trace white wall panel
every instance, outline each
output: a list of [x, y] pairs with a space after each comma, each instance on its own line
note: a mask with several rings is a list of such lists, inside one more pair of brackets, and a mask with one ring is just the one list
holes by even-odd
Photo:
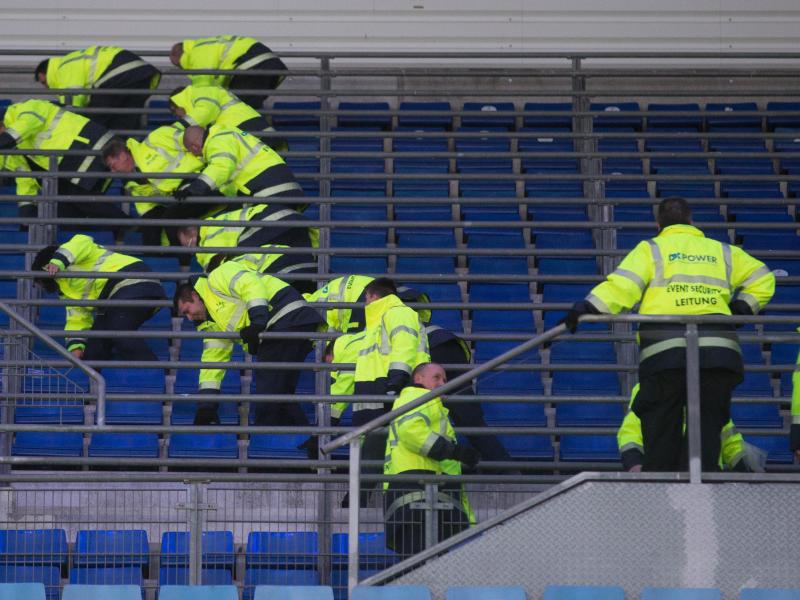
[[793, 0], [590, 0], [262, 0], [196, 0], [192, 2], [149, 0], [102, 2], [94, 0], [3, 0], [0, 6], [0, 47], [70, 49], [96, 43], [114, 43], [133, 49], [165, 49], [179, 39], [217, 33], [238, 33], [255, 36], [277, 50], [455, 50], [527, 50], [531, 51], [610, 50], [650, 51], [671, 50], [772, 50], [795, 51], [800, 49], [800, 2]]

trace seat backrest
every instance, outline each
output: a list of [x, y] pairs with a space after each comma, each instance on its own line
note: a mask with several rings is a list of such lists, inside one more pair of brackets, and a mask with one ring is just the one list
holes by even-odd
[[739, 596], [740, 600], [800, 600], [800, 588], [794, 589], [770, 589], [742, 588]]
[[255, 588], [254, 600], [333, 600], [333, 589], [329, 586], [274, 586], [260, 585]]
[[526, 594], [524, 588], [517, 586], [489, 586], [485, 587], [450, 587], [446, 592], [445, 600], [526, 600]]
[[431, 600], [431, 594], [429, 589], [425, 586], [399, 586], [358, 586], [353, 589], [351, 595], [351, 600]]
[[0, 600], [46, 600], [44, 583], [0, 583]]
[[623, 588], [615, 586], [568, 586], [553, 585], [545, 587], [544, 600], [624, 600], [624, 592]]
[[63, 589], [62, 600], [141, 600], [142, 594], [140, 586], [136, 585], [98, 585], [66, 584]]
[[179, 585], [162, 585], [159, 591], [159, 600], [238, 600], [238, 595], [236, 586], [232, 585], [205, 585], [193, 586], [189, 585], [185, 586]]
[[721, 600], [721, 593], [719, 589], [713, 588], [655, 588], [649, 587], [642, 589], [641, 600]]

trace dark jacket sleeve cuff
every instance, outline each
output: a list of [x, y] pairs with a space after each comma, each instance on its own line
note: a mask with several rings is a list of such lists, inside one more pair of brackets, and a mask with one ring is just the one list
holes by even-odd
[[790, 427], [790, 446], [791, 450], [795, 451], [800, 449], [800, 424], [792, 424]]
[[631, 448], [621, 453], [621, 459], [623, 467], [626, 471], [630, 470], [632, 467], [643, 464], [643, 455], [640, 451]]

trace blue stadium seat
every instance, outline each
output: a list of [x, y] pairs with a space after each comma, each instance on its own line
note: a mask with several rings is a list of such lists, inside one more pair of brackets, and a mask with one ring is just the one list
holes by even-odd
[[571, 206], [547, 204], [536, 204], [527, 204], [527, 212], [528, 218], [534, 221], [570, 221], [579, 222], [588, 220], [588, 215], [584, 206]]
[[[140, 567], [74, 567], [69, 569], [69, 580], [70, 584], [79, 584], [93, 586], [123, 586], [128, 585], [141, 587], [143, 580], [142, 571]], [[108, 596], [102, 595], [97, 598], [107, 598]], [[137, 595], [137, 600], [141, 599], [141, 595]], [[92, 596], [81, 596], [81, 598], [87, 598]]]
[[[60, 568], [55, 566], [30, 566], [8, 565], [0, 565], [0, 583], [5, 584], [38, 584], [44, 586], [44, 596], [48, 600], [58, 600], [59, 596], [60, 580]], [[27, 596], [21, 597], [17, 596], [12, 600], [32, 600]], [[38, 591], [42, 591], [37, 585]]]
[[329, 586], [320, 585], [314, 586], [274, 586], [260, 585], [255, 588], [254, 600], [334, 600], [333, 589]]
[[706, 115], [706, 126], [709, 131], [740, 130], [761, 131], [762, 119], [759, 115], [748, 115], [747, 112], [757, 111], [759, 106], [754, 102], [740, 102], [736, 103], [707, 103], [705, 109], [709, 112], [724, 112], [724, 115]]
[[499, 440], [505, 448], [511, 458], [517, 460], [539, 460], [552, 461], [554, 458], [554, 450], [551, 441], [550, 436], [544, 435], [515, 435], [507, 434], [497, 436]]
[[688, 112], [696, 114], [662, 116], [654, 114], [647, 117], [647, 129], [653, 131], [663, 130], [698, 131], [702, 128], [702, 118], [699, 114], [700, 108], [698, 103], [650, 103], [647, 110], [652, 113], [665, 112]]
[[315, 567], [318, 551], [317, 532], [249, 532], [245, 557], [247, 567], [277, 567], [289, 565], [297, 567]]
[[[778, 428], [783, 427], [783, 421], [777, 404], [762, 404], [733, 402], [731, 406], [731, 417], [737, 427]], [[737, 386], [735, 394], [740, 396], [747, 395], [754, 395], [741, 391]]]
[[[0, 600], [47, 600], [46, 591], [43, 583], [38, 582], [34, 583], [0, 583]], [[55, 596], [57, 599], [58, 593], [56, 588]]]
[[[457, 283], [408, 282], [407, 285], [414, 288], [423, 293], [427, 294], [432, 302], [461, 302], [461, 293]], [[463, 331], [463, 326], [460, 309], [437, 309], [432, 311], [431, 324], [437, 325], [454, 332], [458, 332]]]
[[[393, 193], [395, 197], [402, 198], [414, 197], [419, 198], [447, 198], [449, 195], [449, 182], [445, 181], [425, 180], [416, 181], [410, 180], [395, 180], [393, 184]], [[400, 214], [408, 214], [411, 208], [422, 205], [403, 205], [397, 204], [395, 207], [395, 215], [398, 220], [409, 220], [406, 216], [402, 217], [398, 217], [398, 208]], [[425, 208], [433, 211], [446, 209], [448, 213], [446, 218], [450, 218], [450, 208], [448, 204], [426, 206]], [[427, 220], [421, 214], [416, 220]], [[438, 216], [432, 216], [430, 220], [438, 220]], [[395, 173], [400, 172], [395, 163]]]
[[550, 585], [545, 587], [544, 596], [544, 600], [624, 600], [625, 596], [623, 588], [616, 586], [562, 586]]
[[713, 588], [663, 588], [645, 587], [642, 591], [641, 596], [641, 600], [721, 600], [722, 597], [719, 589]]
[[92, 237], [96, 244], [105, 246], [114, 244], [114, 237], [113, 232], [101, 230], [93, 230], [79, 231], [66, 229], [60, 229], [57, 234], [57, 238], [56, 243], [60, 245], [66, 243], [76, 235], [83, 234]]
[[[172, 585], [184, 586], [189, 584], [190, 575], [190, 571], [189, 567], [169, 567], [161, 566], [159, 569], [159, 586]], [[233, 584], [233, 577], [230, 569], [220, 568], [201, 568], [201, 582], [203, 586], [223, 586]]]
[[560, 181], [556, 180], [531, 180], [525, 182], [525, 196], [537, 198], [580, 198], [584, 196], [582, 182], [578, 180], [564, 180]]
[[147, 109], [157, 110], [160, 112], [154, 113], [148, 113], [146, 116], [147, 128], [152, 130], [161, 126], [168, 125], [174, 123], [176, 118], [171, 112], [169, 108], [169, 100], [164, 100], [153, 98], [149, 98], [146, 104]]
[[555, 275], [557, 274], [564, 275], [590, 275], [598, 273], [597, 261], [593, 258], [548, 258], [539, 258], [537, 262], [539, 274]]
[[392, 117], [388, 114], [370, 114], [374, 112], [389, 112], [389, 102], [349, 102], [341, 101], [338, 106], [338, 111], [347, 111], [352, 114], [346, 114], [343, 112], [338, 113], [338, 126], [351, 128], [356, 127], [371, 127], [383, 130], [387, 130], [391, 128]]
[[[400, 556], [386, 546], [385, 533], [381, 532], [359, 533], [358, 539], [359, 543], [359, 564], [360, 568], [376, 570], [381, 570], [393, 565], [401, 560]], [[348, 542], [349, 538], [347, 533], [334, 533], [331, 539], [332, 567], [336, 570], [347, 569], [348, 561]]]
[[748, 588], [741, 588], [739, 596], [739, 600], [800, 600], [800, 588], [790, 589]]
[[[318, 101], [276, 101], [273, 105], [273, 112], [271, 115], [274, 126], [278, 129], [295, 130], [299, 128], [312, 128], [319, 129], [320, 123], [320, 118], [319, 114], [310, 114], [314, 111], [319, 111], [322, 104]], [[308, 114], [274, 114], [280, 111], [308, 111]]]
[[[577, 173], [579, 165], [577, 158], [563, 157], [523, 157], [521, 161], [521, 168], [524, 173]], [[562, 153], [575, 151], [572, 139], [568, 138], [548, 137], [520, 138], [518, 145], [519, 152], [545, 152]], [[528, 132], [524, 128], [521, 132]]]
[[468, 257], [468, 269], [471, 274], [511, 274], [528, 275], [528, 265], [526, 257], [514, 257], [474, 256]]
[[141, 569], [149, 563], [149, 548], [146, 530], [78, 530], [76, 537], [75, 548], [73, 556], [73, 566], [80, 567], [137, 567]]
[[[198, 402], [185, 402], [181, 401], [172, 403], [170, 422], [171, 425], [192, 425], [198, 406]], [[218, 414], [221, 425], [238, 425], [239, 421], [238, 402], [220, 402], [218, 405]], [[185, 370], [181, 369], [178, 373], [184, 372], [194, 376], [189, 378], [194, 385], [194, 391], [196, 391], [197, 385], [197, 370]], [[236, 375], [236, 391], [233, 393], [240, 393], [241, 390], [239, 380], [238, 371], [235, 371]], [[176, 383], [176, 393], [184, 393], [178, 391]], [[222, 393], [228, 393], [224, 388]]]
[[351, 596], [351, 600], [431, 600], [430, 590], [426, 586], [403, 585], [390, 585], [377, 587], [357, 586], [352, 590]]
[[250, 438], [248, 449], [248, 458], [253, 459], [303, 459], [307, 458], [307, 454], [305, 450], [298, 447], [309, 439], [307, 435], [297, 434], [252, 434]]
[[238, 600], [238, 592], [236, 586], [232, 585], [204, 585], [162, 585], [159, 590], [158, 600]]
[[[440, 128], [443, 130], [448, 130], [452, 129], [452, 116], [447, 114], [437, 115], [430, 115], [402, 114], [398, 116], [398, 127], [411, 127]], [[399, 111], [439, 112], [452, 111], [450, 103], [446, 101], [429, 101], [425, 102], [417, 101], [404, 101], [399, 104]]]
[[[234, 566], [235, 555], [233, 535], [232, 531], [206, 531], [202, 533], [201, 545], [202, 563], [203, 567], [232, 570]], [[189, 550], [190, 536], [189, 532], [164, 532], [161, 539], [160, 560], [160, 566], [189, 566]]]
[[[478, 377], [477, 388], [479, 394], [500, 394], [543, 395], [543, 389], [540, 371], [527, 370], [500, 370], [484, 374]], [[479, 364], [487, 361], [513, 348], [518, 344], [514, 342], [499, 342], [479, 340], [475, 342], [475, 363]], [[541, 361], [537, 351], [529, 351], [512, 360], [508, 365], [519, 365], [523, 364], [540, 365]], [[530, 404], [526, 410], [539, 409], [539, 421], [544, 413], [542, 406]]]
[[[473, 331], [491, 332], [495, 331], [534, 332], [533, 314], [531, 309], [515, 309], [503, 310], [474, 308], [472, 312], [473, 324]], [[487, 284], [475, 283], [470, 286], [470, 302], [531, 302], [527, 284]]]
[[242, 600], [253, 600], [255, 591], [258, 586], [317, 586], [320, 582], [319, 573], [313, 569], [260, 568], [246, 568], [243, 590]]
[[750, 443], [767, 452], [767, 462], [773, 464], [793, 464], [794, 460], [794, 453], [789, 446], [789, 439], [787, 435], [765, 436], [756, 436], [748, 435], [746, 439]]
[[60, 566], [65, 565], [68, 557], [68, 547], [65, 529], [29, 529], [15, 530], [0, 530], [0, 565], [41, 565]]
[[445, 600], [526, 600], [526, 594], [524, 588], [513, 586], [495, 586], [491, 587], [451, 587], [446, 590]]
[[634, 175], [643, 173], [643, 164], [642, 160], [638, 158], [616, 157], [603, 159], [602, 164], [602, 174], [613, 175], [632, 174]]
[[607, 198], [614, 199], [628, 198], [649, 199], [649, 194], [646, 182], [642, 181], [611, 180], [606, 182], [605, 187], [605, 194]]
[[168, 458], [224, 458], [236, 459], [239, 454], [236, 434], [188, 434], [174, 433], [169, 436]]
[[567, 461], [619, 461], [619, 452], [616, 437], [612, 435], [561, 435], [560, 440], [560, 455], [562, 460]]
[[796, 129], [800, 129], [800, 102], [769, 101], [766, 107], [768, 111], [784, 111], [794, 114], [776, 115], [768, 116], [766, 120], [768, 130], [775, 130], [779, 128]]
[[555, 364], [574, 363], [605, 363], [610, 364], [616, 362], [616, 354], [613, 342], [605, 341], [572, 341], [568, 339], [564, 340], [558, 340], [553, 343], [550, 353], [550, 362]]
[[80, 457], [83, 452], [83, 437], [81, 433], [56, 432], [52, 433], [34, 432], [16, 432], [11, 450], [12, 456], [44, 456], [67, 457]]
[[521, 230], [506, 229], [502, 230], [477, 227], [465, 228], [465, 237], [468, 248], [523, 248], [525, 245]]
[[636, 102], [594, 102], [590, 104], [590, 111], [602, 111], [603, 115], [597, 115], [593, 117], [593, 126], [595, 130], [604, 131], [641, 131], [643, 118], [640, 116], [632, 116], [623, 114], [626, 112], [636, 112], [640, 111], [640, 105]]
[[77, 569], [70, 569], [70, 583], [64, 586], [62, 600], [139, 600], [143, 599], [141, 573], [137, 581], [130, 581], [131, 578], [135, 579], [135, 573], [126, 573], [126, 568], [121, 569], [94, 569], [85, 571]]
[[[455, 148], [457, 152], [477, 152], [486, 153], [486, 156], [461, 158], [456, 158], [456, 171], [463, 173], [513, 173], [512, 159], [508, 157], [496, 157], [491, 153], [510, 152], [510, 139], [506, 137], [488, 137], [464, 137], [455, 139]], [[504, 133], [505, 129], [496, 127], [477, 130], [463, 127], [457, 131], [472, 133], [478, 132], [482, 133]]]
[[[84, 408], [82, 400], [35, 398], [28, 399], [17, 399], [14, 408], [14, 422], [18, 424], [30, 424], [34, 423], [49, 424], [84, 424]], [[24, 378], [23, 391], [34, 395], [38, 393], [47, 394], [47, 383], [40, 380], [41, 385], [37, 386], [37, 380], [28, 375]]]
[[[523, 124], [524, 128], [530, 128], [536, 130], [549, 130], [558, 129], [568, 131], [572, 130], [572, 117], [566, 114], [564, 115], [527, 115], [523, 116]], [[570, 112], [573, 105], [569, 102], [541, 103], [527, 102], [524, 106], [524, 111], [529, 112]]]
[[158, 458], [159, 452], [158, 434], [152, 433], [94, 433], [91, 438], [88, 448], [88, 457]]
[[[421, 220], [428, 221], [448, 221], [452, 219], [452, 207], [448, 204], [415, 204], [401, 205], [399, 204], [394, 207], [395, 220], [400, 221], [417, 221]], [[447, 197], [446, 193], [439, 197]], [[395, 196], [398, 192], [395, 188]]]
[[463, 107], [463, 111], [469, 112], [474, 114], [466, 114], [461, 117], [461, 127], [480, 128], [496, 127], [508, 130], [514, 129], [516, 118], [512, 115], [504, 115], [503, 112], [512, 112], [515, 108], [513, 102], [464, 102]]
[[594, 249], [595, 247], [591, 231], [586, 229], [572, 231], [566, 230], [548, 230], [534, 230], [535, 239], [534, 244], [537, 249]]

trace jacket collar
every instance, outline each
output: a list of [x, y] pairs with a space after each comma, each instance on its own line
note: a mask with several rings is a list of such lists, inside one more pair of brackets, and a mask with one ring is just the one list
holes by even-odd
[[402, 301], [393, 293], [367, 305], [365, 309], [365, 314], [366, 328], [370, 328], [376, 326], [385, 312], [392, 308], [403, 305]]
[[667, 227], [661, 230], [657, 237], [664, 237], [679, 234], [690, 235], [696, 237], [705, 237], [703, 232], [699, 229], [691, 225], [679, 224], [675, 224]]

